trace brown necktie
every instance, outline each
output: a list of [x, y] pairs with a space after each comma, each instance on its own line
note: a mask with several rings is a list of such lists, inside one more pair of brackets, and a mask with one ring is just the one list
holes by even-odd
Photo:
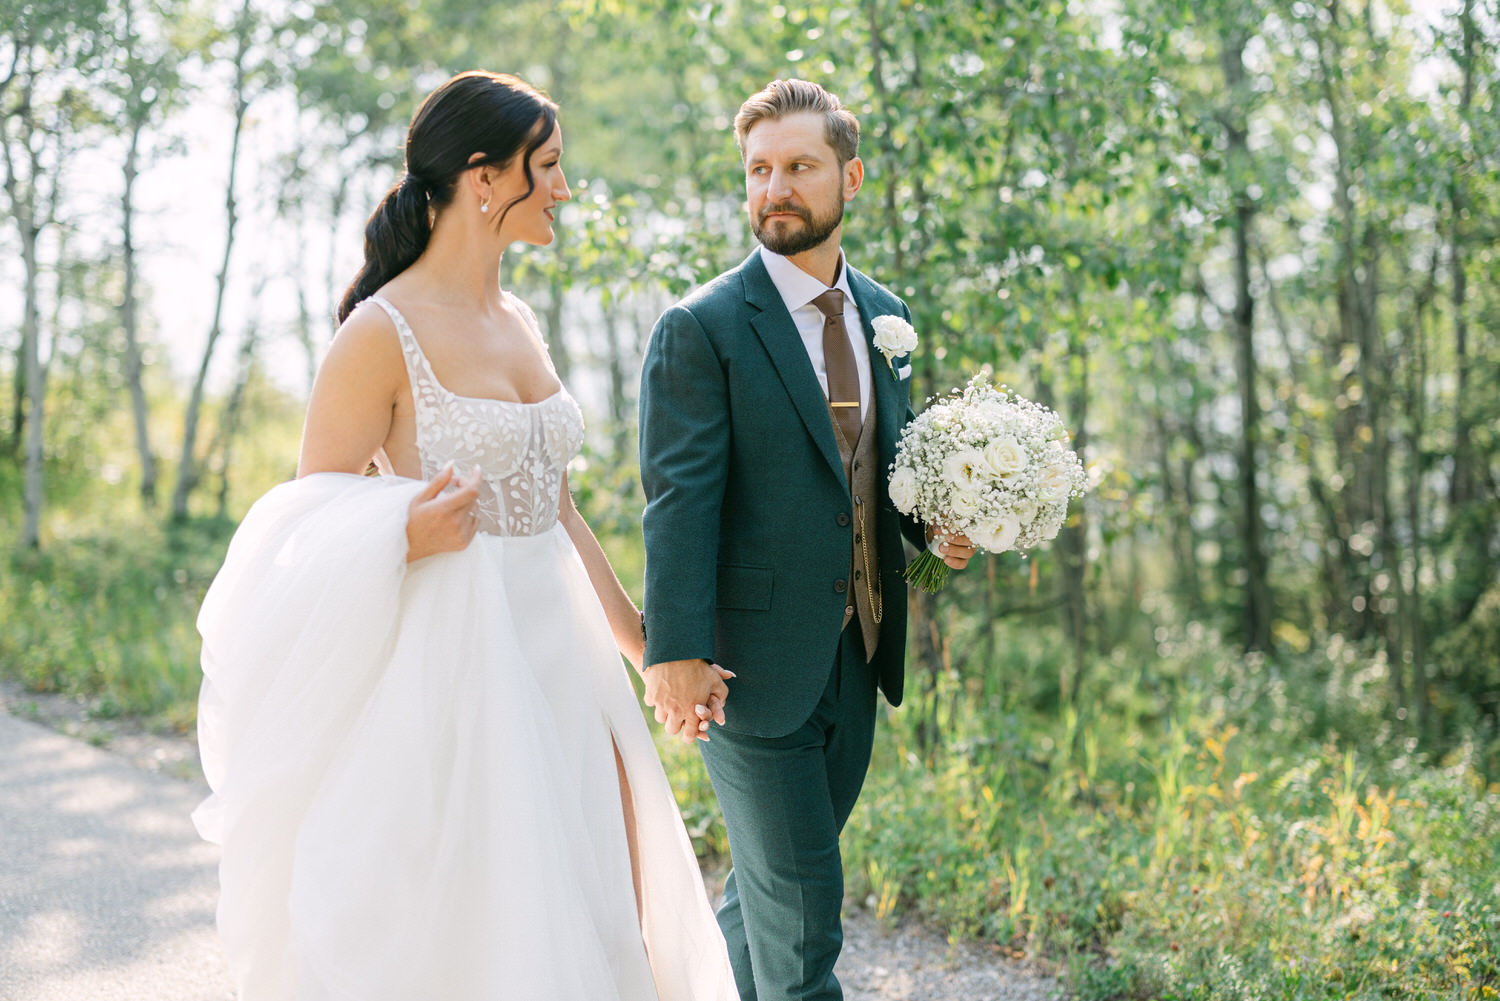
[[831, 289], [814, 298], [813, 303], [825, 316], [823, 332], [823, 344], [828, 387], [828, 398], [835, 420], [835, 425], [842, 433], [851, 451], [858, 440], [860, 429], [860, 399], [858, 371], [844, 320], [844, 296], [841, 290]]

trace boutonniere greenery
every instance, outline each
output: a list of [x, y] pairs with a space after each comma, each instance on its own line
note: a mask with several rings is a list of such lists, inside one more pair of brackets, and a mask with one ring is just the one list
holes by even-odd
[[911, 373], [911, 365], [904, 365], [898, 370], [895, 364], [896, 358], [910, 355], [917, 348], [918, 340], [913, 326], [903, 318], [896, 315], [882, 315], [873, 318], [871, 322], [874, 333], [873, 344], [883, 355], [894, 376], [899, 380], [909, 377]]

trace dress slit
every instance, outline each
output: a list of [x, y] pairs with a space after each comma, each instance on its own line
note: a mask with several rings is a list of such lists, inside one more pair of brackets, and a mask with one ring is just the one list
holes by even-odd
[[620, 790], [621, 804], [627, 841], [638, 920], [644, 925], [643, 900], [643, 883], [639, 850], [639, 838], [630, 783], [619, 747], [612, 731], [610, 737], [615, 760]]

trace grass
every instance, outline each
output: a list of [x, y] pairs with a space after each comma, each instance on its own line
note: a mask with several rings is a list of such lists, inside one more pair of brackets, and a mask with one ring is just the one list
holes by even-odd
[[[1439, 762], [1404, 753], [1389, 756], [1317, 735], [1275, 713], [1263, 691], [1237, 700], [1185, 691], [1159, 695], [1172, 711], [1158, 722], [1133, 710], [1105, 682], [1082, 694], [1078, 710], [1049, 713], [948, 697], [965, 683], [956, 673], [940, 677], [930, 694], [944, 707], [942, 747], [921, 749], [906, 709], [890, 713], [864, 797], [844, 837], [852, 886], [883, 915], [914, 911], [956, 936], [988, 938], [1057, 962], [1080, 998], [1264, 999], [1488, 998], [1500, 988], [1500, 874], [1500, 788], [1485, 783], [1464, 747]], [[1179, 655], [1197, 663], [1154, 665], [1198, 679], [1238, 656], [1203, 642]], [[1278, 682], [1314, 690], [1316, 661], [1296, 665]]]
[[128, 714], [158, 717], [172, 729], [185, 732], [193, 726], [200, 674], [197, 661], [199, 642], [194, 623], [199, 604], [223, 557], [230, 526], [206, 522], [166, 530], [144, 519], [126, 531], [54, 539], [44, 550], [11, 556], [0, 565], [0, 602], [8, 611], [0, 637], [0, 671], [35, 692], [62, 692], [86, 697], [95, 716]]

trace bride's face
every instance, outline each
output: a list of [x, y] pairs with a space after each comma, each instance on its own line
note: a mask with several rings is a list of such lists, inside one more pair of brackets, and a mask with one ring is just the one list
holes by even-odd
[[[506, 242], [521, 241], [537, 245], [547, 245], [553, 241], [552, 226], [558, 204], [572, 198], [560, 162], [562, 151], [562, 138], [560, 126], [556, 126], [548, 140], [530, 155], [529, 163], [534, 189], [529, 196], [508, 208], [501, 225], [501, 234]], [[526, 175], [519, 158], [498, 177], [495, 186], [495, 201], [501, 207], [526, 193], [528, 184]]]

